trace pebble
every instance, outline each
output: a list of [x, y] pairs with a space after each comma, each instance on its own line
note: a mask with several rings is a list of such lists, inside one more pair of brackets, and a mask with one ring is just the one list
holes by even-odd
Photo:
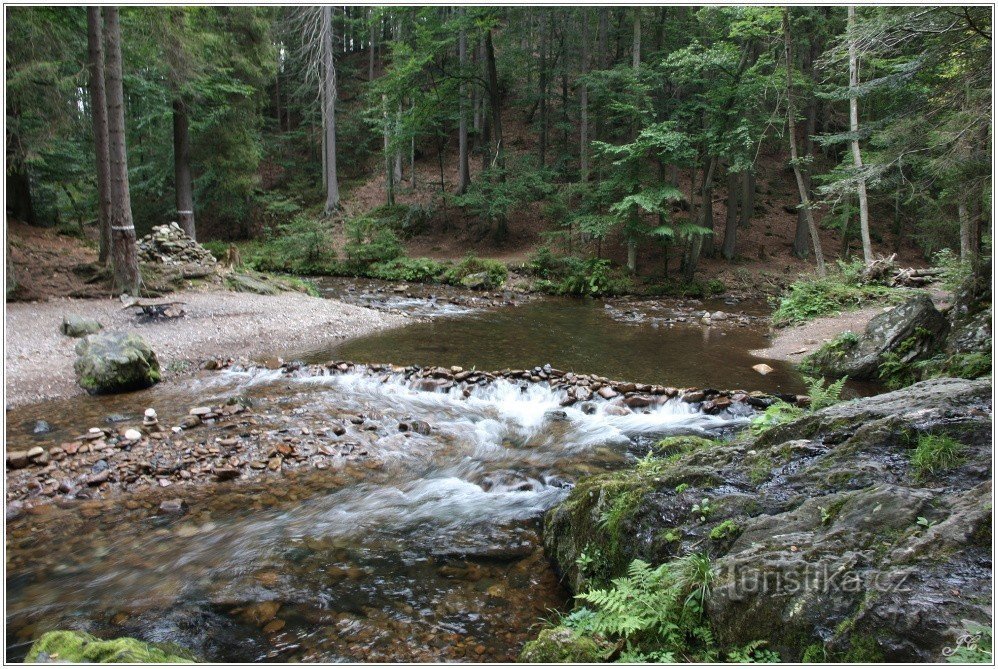
[[187, 513], [189, 509], [188, 504], [182, 499], [176, 498], [162, 501], [158, 508], [159, 514], [179, 515], [183, 515]]

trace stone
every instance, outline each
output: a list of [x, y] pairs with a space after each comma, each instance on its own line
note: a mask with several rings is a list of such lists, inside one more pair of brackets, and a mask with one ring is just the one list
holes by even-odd
[[612, 387], [608, 386], [601, 386], [597, 392], [598, 395], [604, 399], [611, 399], [618, 396], [618, 393]]
[[141, 431], [136, 429], [132, 428], [125, 431], [123, 436], [125, 440], [130, 441], [139, 441], [142, 437]]
[[590, 637], [577, 634], [570, 629], [563, 627], [557, 627], [542, 631], [535, 640], [530, 641], [525, 644], [519, 657], [519, 662], [547, 664], [560, 663], [604, 663], [613, 650], [613, 646], [608, 643], [600, 644]]
[[889, 354], [897, 355], [899, 364], [908, 364], [927, 358], [942, 347], [944, 339], [949, 329], [949, 322], [936, 308], [928, 296], [920, 295], [905, 303], [870, 320], [863, 335], [856, 341], [836, 341], [825, 345], [804, 359], [805, 364], [819, 372], [836, 378], [847, 376], [854, 380], [870, 380], [879, 378], [880, 366]]
[[183, 499], [177, 498], [173, 498], [175, 499], [165, 500], [159, 504], [158, 511], [160, 515], [183, 515], [187, 513], [189, 509], [188, 504]]
[[137, 241], [140, 259], [146, 262], [168, 265], [200, 265], [210, 268], [217, 266], [217, 260], [209, 251], [188, 236], [175, 221], [169, 224], [154, 226], [150, 233]]
[[216, 468], [214, 472], [217, 480], [220, 481], [227, 481], [240, 477], [240, 472], [237, 468], [231, 467], [222, 467], [220, 468]]
[[74, 365], [79, 385], [92, 393], [115, 393], [149, 387], [161, 380], [160, 367], [155, 353], [139, 335], [131, 333], [103, 333], [88, 336], [76, 345], [77, 358]]
[[765, 376], [774, 371], [774, 368], [764, 363], [758, 363], [760, 364], [753, 365], [752, 369], [758, 373]]
[[99, 322], [93, 319], [72, 315], [68, 315], [64, 317], [60, 327], [60, 332], [68, 337], [79, 338], [98, 333], [103, 327]]
[[32, 429], [32, 434], [45, 434], [52, 431], [52, 427], [47, 421], [43, 420], [37, 420], [34, 425]]
[[32, 644], [25, 658], [26, 663], [52, 662], [77, 664], [108, 663], [148, 664], [153, 663], [182, 663], [186, 664], [199, 661], [194, 655], [172, 644], [156, 644], [144, 642], [128, 637], [104, 640], [83, 632], [60, 630], [46, 632]]
[[28, 459], [33, 461], [37, 459], [46, 453], [45, 449], [40, 446], [35, 446], [28, 450], [26, 455]]
[[207, 406], [203, 406], [201, 407], [196, 407], [189, 410], [189, 415], [200, 417], [208, 416], [213, 413], [212, 408]]
[[28, 451], [9, 451], [6, 456], [6, 460], [8, 468], [13, 469], [20, 469], [25, 467], [29, 464]]

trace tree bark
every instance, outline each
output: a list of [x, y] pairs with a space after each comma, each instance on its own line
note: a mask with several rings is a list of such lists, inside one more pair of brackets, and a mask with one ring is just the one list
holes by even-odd
[[641, 59], [641, 16], [640, 7], [634, 7], [633, 28], [632, 53], [632, 64], [635, 71], [640, 67]]
[[859, 211], [860, 229], [865, 263], [869, 263], [873, 261], [872, 245], [870, 240], [869, 217], [865, 178], [862, 175], [863, 164], [858, 137], [859, 128], [858, 121], [858, 90], [859, 80], [857, 51], [854, 33], [856, 23], [855, 8], [852, 4], [848, 8], [849, 55], [850, 120], [851, 146], [854, 165], [857, 171], [857, 189], [859, 204]]
[[540, 24], [539, 69], [538, 88], [540, 116], [539, 151], [539, 161], [542, 168], [545, 164], [548, 135], [548, 107], [547, 102], [548, 80], [548, 58], [549, 42], [548, 27], [545, 20], [546, 12], [541, 9]]
[[499, 95], [499, 90], [494, 48], [491, 29], [486, 31], [485, 38], [485, 46], [488, 84], [492, 121], [491, 125], [492, 139], [495, 147], [493, 163], [500, 168], [504, 168], [504, 160], [503, 155], [504, 151], [501, 118], [501, 101]]
[[[640, 56], [641, 54], [640, 46], [641, 42], [641, 24], [640, 7], [634, 7], [633, 26], [632, 61], [632, 66], [636, 76], [640, 68], [641, 62]], [[627, 266], [630, 273], [637, 274], [637, 251], [638, 241], [636, 235], [637, 231], [632, 229], [628, 234], [627, 243]], [[638, 130], [635, 128], [631, 134], [636, 136]]]
[[467, 39], [466, 30], [464, 24], [465, 10], [462, 6], [459, 10], [459, 19], [461, 23], [459, 30], [458, 50], [459, 54], [459, 65], [461, 72], [461, 80], [459, 88], [459, 154], [457, 194], [460, 195], [466, 192], [470, 182], [468, 147], [467, 99], [467, 86], [465, 81], [467, 65]]
[[609, 66], [608, 39], [608, 21], [609, 7], [603, 6], [598, 8], [598, 46], [600, 69], [607, 69]]
[[741, 188], [741, 175], [729, 169], [727, 177], [727, 191], [725, 233], [722, 248], [722, 255], [731, 262], [735, 255], [737, 230], [739, 217], [738, 212], [739, 196]]
[[373, 18], [373, 9], [369, 7], [367, 10], [370, 31], [368, 49], [368, 81], [373, 81], [375, 74], [375, 49], [376, 27]]
[[109, 217], [112, 245], [111, 253], [115, 288], [134, 296], [138, 296], [141, 279], [139, 271], [136, 243], [136, 236], [131, 212], [125, 135], [120, 26], [117, 7], [109, 6], [106, 10], [104, 36], [107, 53], [106, 78], [107, 115], [111, 204]]
[[392, 207], [395, 203], [394, 172], [392, 162], [392, 157], [389, 151], [390, 141], [388, 126], [389, 126], [389, 117], [387, 97], [384, 93], [382, 96], [382, 102], [384, 129], [383, 138], [385, 167], [386, 189], [386, 204]]
[[325, 153], [326, 175], [325, 173], [326, 199], [323, 213], [328, 216], [339, 208], [340, 202], [336, 158], [336, 136], [335, 103], [337, 95], [337, 88], [335, 64], [333, 54], [333, 37], [331, 10], [330, 6], [323, 6], [322, 11], [323, 92]]
[[755, 182], [754, 175], [751, 170], [746, 170], [742, 175], [741, 185], [742, 189], [741, 205], [740, 226], [747, 229], [750, 225], [751, 219], [754, 214], [755, 186]]
[[798, 188], [802, 208], [805, 212], [809, 232], [811, 236], [815, 257], [818, 276], [824, 278], [827, 274], [818, 231], [814, 219], [809, 196], [800, 168], [795, 134], [793, 130], [796, 119], [793, 103], [793, 88], [792, 75], [793, 69], [792, 48], [789, 23], [789, 10], [784, 7], [782, 19], [787, 83], [788, 133], [791, 156], [791, 162]]
[[180, 226], [190, 238], [196, 240], [192, 178], [190, 164], [190, 146], [187, 110], [183, 102], [179, 99], [173, 101], [173, 131], [174, 153], [175, 194], [178, 217]]
[[[797, 210], [797, 222], [792, 250], [794, 256], [801, 259], [806, 259], [810, 252], [811, 242], [806, 217], [803, 210]], [[803, 143], [803, 154], [805, 158], [813, 156], [814, 150], [814, 142], [813, 138], [816, 131], [817, 109], [817, 98], [811, 94], [806, 109], [806, 119]], [[813, 80], [814, 74], [814, 63], [821, 53], [821, 45], [819, 40], [812, 38], [810, 50], [803, 53], [803, 70], [806, 76]], [[806, 189], [810, 196], [812, 189], [812, 175], [810, 166], [801, 167]], [[796, 133], [796, 123], [793, 129]]]
[[110, 219], [111, 196], [110, 191], [110, 168], [106, 93], [104, 67], [104, 53], [102, 37], [103, 21], [101, 8], [96, 6], [87, 6], [89, 72], [92, 122], [93, 126], [98, 197], [99, 253], [99, 262], [105, 265], [109, 264], [111, 242]]
[[[580, 181], [584, 183], [589, 180], [588, 113], [588, 88], [585, 82], [580, 82], [579, 88], [580, 114]], [[589, 36], [589, 8], [584, 6], [581, 9], [583, 17], [581, 41], [580, 48], [581, 48], [580, 69], [583, 75], [588, 74], [589, 68], [588, 42]]]

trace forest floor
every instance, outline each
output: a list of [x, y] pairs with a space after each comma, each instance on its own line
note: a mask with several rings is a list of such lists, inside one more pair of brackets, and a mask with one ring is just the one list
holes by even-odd
[[297, 293], [287, 293], [271, 296], [210, 290], [179, 292], [161, 299], [185, 303], [186, 316], [145, 322], [123, 308], [119, 300], [57, 298], [42, 302], [6, 304], [5, 349], [6, 402], [8, 407], [51, 398], [80, 394], [84, 391], [76, 384], [73, 370], [75, 339], [62, 335], [59, 329], [64, 315], [75, 315], [99, 320], [106, 331], [127, 330], [140, 334], [157, 354], [165, 378], [170, 378], [207, 359], [225, 359], [235, 355], [250, 357], [274, 353], [275, 342], [286, 348], [304, 348], [333, 339], [346, 339], [405, 324], [407, 317]]

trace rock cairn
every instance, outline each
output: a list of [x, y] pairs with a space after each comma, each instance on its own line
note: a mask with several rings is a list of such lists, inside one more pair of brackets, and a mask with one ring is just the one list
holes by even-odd
[[175, 221], [167, 225], [154, 226], [150, 233], [138, 241], [139, 254], [142, 261], [171, 265], [194, 264], [214, 266], [217, 262], [213, 255], [206, 249], [188, 236]]

